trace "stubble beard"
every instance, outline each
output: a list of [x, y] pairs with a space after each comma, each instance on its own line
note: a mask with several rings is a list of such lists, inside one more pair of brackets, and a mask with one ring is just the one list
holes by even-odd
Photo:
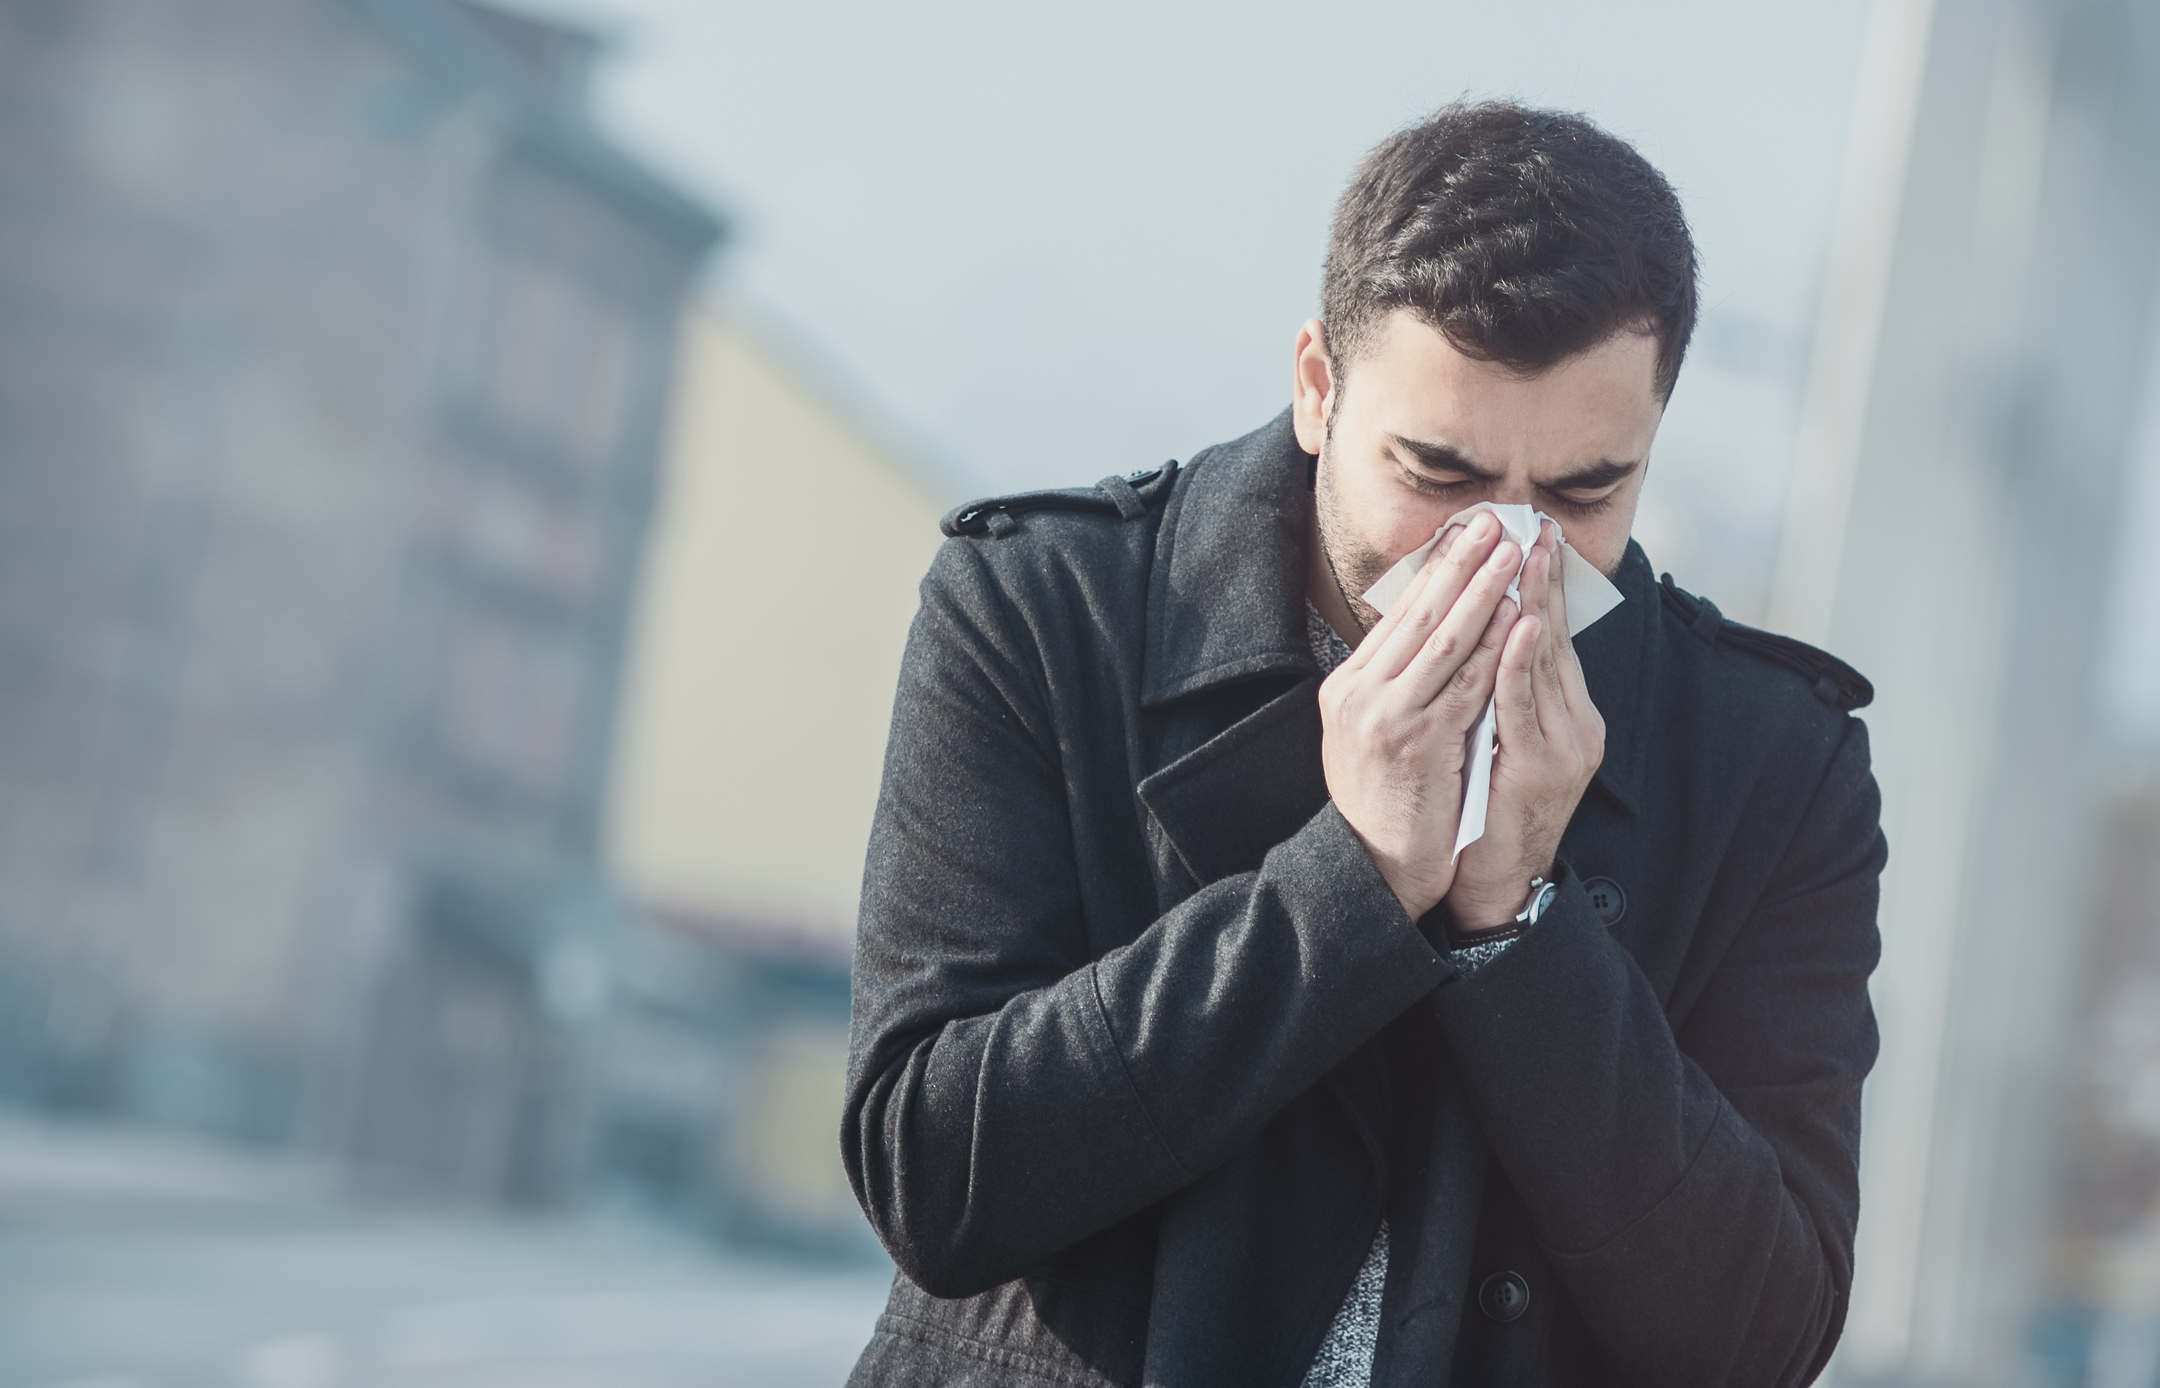
[[1332, 423], [1330, 419], [1317, 466], [1314, 489], [1317, 527], [1326, 562], [1353, 617], [1363, 631], [1369, 632], [1383, 615], [1361, 597], [1396, 561], [1364, 543], [1346, 515], [1334, 483], [1332, 460]]

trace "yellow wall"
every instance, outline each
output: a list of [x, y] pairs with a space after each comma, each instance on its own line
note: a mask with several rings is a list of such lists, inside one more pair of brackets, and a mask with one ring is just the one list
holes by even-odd
[[627, 667], [607, 835], [611, 865], [633, 894], [653, 905], [757, 929], [778, 928], [832, 951], [851, 945], [855, 906], [899, 661], [920, 581], [938, 544], [941, 503], [740, 327], [699, 309], [686, 322], [665, 470]]

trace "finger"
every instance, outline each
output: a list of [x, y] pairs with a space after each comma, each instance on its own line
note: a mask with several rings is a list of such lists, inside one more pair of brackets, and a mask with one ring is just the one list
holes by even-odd
[[1430, 703], [1475, 650], [1484, 629], [1506, 599], [1506, 591], [1519, 563], [1520, 552], [1513, 542], [1504, 540], [1494, 547], [1485, 564], [1475, 571], [1468, 586], [1422, 643], [1404, 654], [1389, 696], [1403, 708], [1422, 708]]
[[1525, 567], [1525, 577], [1522, 587], [1525, 610], [1539, 616], [1540, 628], [1533, 659], [1533, 671], [1541, 716], [1547, 723], [1546, 732], [1552, 736], [1561, 730], [1553, 724], [1567, 720], [1569, 712], [1555, 639], [1555, 623], [1551, 609], [1553, 595], [1560, 585], [1555, 581], [1554, 554], [1541, 535], [1540, 544]]
[[1445, 730], [1459, 738], [1468, 734], [1494, 696], [1496, 677], [1506, 643], [1520, 616], [1519, 606], [1504, 598], [1494, 609], [1472, 651], [1442, 683], [1436, 696], [1426, 705], [1427, 714], [1439, 718]]
[[[1414, 585], [1400, 604], [1405, 616], [1379, 644], [1368, 667], [1384, 679], [1395, 679], [1443, 624], [1465, 592], [1475, 585], [1489, 586], [1488, 573], [1495, 564], [1519, 564], [1520, 554], [1495, 522], [1489, 527], [1474, 523], [1460, 542], [1435, 563], [1429, 560], [1422, 585]], [[1466, 653], [1490, 611], [1490, 600], [1457, 633], [1461, 651]]]
[[1423, 577], [1423, 570], [1403, 599], [1391, 611], [1383, 613], [1361, 640], [1352, 647], [1351, 655], [1337, 668], [1338, 673], [1354, 673], [1369, 664], [1382, 645], [1401, 624], [1412, 609], [1409, 599], [1416, 592]]
[[1579, 714], [1592, 706], [1583, 671], [1574, 645], [1566, 608], [1564, 555], [1559, 580], [1555, 583], [1552, 616], [1555, 627], [1554, 640], [1558, 652], [1562, 683], [1571, 712]]
[[1539, 750], [1546, 742], [1546, 734], [1540, 723], [1539, 696], [1534, 666], [1542, 628], [1546, 625], [1537, 615], [1526, 613], [1510, 632], [1500, 656], [1494, 685], [1500, 747], [1519, 755]]
[[[1371, 664], [1401, 627], [1425, 612], [1420, 603], [1428, 588], [1447, 567], [1445, 561], [1452, 547], [1447, 534], [1443, 533], [1421, 567], [1391, 611], [1382, 615], [1341, 668], [1354, 673]], [[1496, 523], [1488, 528], [1481, 528], [1475, 543], [1488, 543], [1499, 538], [1499, 527]], [[1459, 562], [1475, 565], [1482, 556], [1456, 556]], [[1446, 609], [1443, 604], [1438, 610], [1443, 613]]]
[[1554, 638], [1556, 646], [1564, 649], [1570, 646], [1571, 641], [1567, 619], [1565, 582], [1566, 568], [1562, 537], [1556, 531], [1553, 536], [1552, 553], [1552, 594], [1549, 602], [1551, 611], [1547, 614], [1553, 621], [1555, 627]]
[[1445, 555], [1462, 537], [1468, 529], [1468, 522], [1452, 520], [1443, 527], [1437, 540], [1436, 549], [1438, 554]]

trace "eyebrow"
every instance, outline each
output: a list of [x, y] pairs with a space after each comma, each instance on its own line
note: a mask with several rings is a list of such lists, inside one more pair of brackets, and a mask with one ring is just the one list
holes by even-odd
[[1538, 484], [1544, 490], [1554, 492], [1593, 490], [1609, 487], [1634, 473], [1641, 465], [1640, 460], [1622, 461], [1601, 459], [1582, 466], [1560, 477]]
[[[1460, 473], [1483, 482], [1499, 481], [1503, 474], [1479, 465], [1453, 445], [1414, 439], [1390, 433], [1387, 441], [1427, 467]], [[1620, 461], [1600, 459], [1581, 466], [1559, 477], [1535, 484], [1542, 490], [1550, 492], [1593, 490], [1611, 486], [1632, 474], [1641, 466], [1641, 460]]]
[[1502, 474], [1481, 467], [1452, 445], [1412, 439], [1396, 434], [1388, 434], [1388, 439], [1393, 445], [1417, 459], [1421, 464], [1434, 469], [1458, 472], [1481, 481], [1491, 482], [1500, 480]]

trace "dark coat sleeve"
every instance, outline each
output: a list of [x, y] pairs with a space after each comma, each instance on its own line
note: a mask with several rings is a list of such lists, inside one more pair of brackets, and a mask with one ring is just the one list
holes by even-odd
[[1878, 957], [1877, 892], [1885, 852], [1864, 724], [1851, 720], [1768, 888], [1735, 937], [1677, 1037], [1635, 959], [1602, 928], [1579, 884], [1568, 880], [1548, 913], [1496, 963], [1437, 990], [1434, 1004], [1494, 1153], [1602, 1349], [1630, 1381], [1668, 1385], [1802, 1385], [1820, 1370], [1841, 1328], [1853, 1270], [1860, 1092], [1878, 1044], [1866, 983]]
[[1209, 884], [1157, 920], [1132, 922], [1131, 942], [1091, 958], [1069, 794], [1065, 757], [1088, 754], [1059, 735], [1040, 642], [968, 541], [952, 541], [933, 565], [904, 658], [860, 910], [843, 1155], [858, 1199], [901, 1270], [935, 1296], [967, 1296], [1014, 1278], [1042, 1259], [1153, 1204], [1250, 1143], [1268, 1118], [1446, 976], [1447, 968], [1401, 907], [1340, 815], [1330, 806], [1266, 855], [1260, 868]]

